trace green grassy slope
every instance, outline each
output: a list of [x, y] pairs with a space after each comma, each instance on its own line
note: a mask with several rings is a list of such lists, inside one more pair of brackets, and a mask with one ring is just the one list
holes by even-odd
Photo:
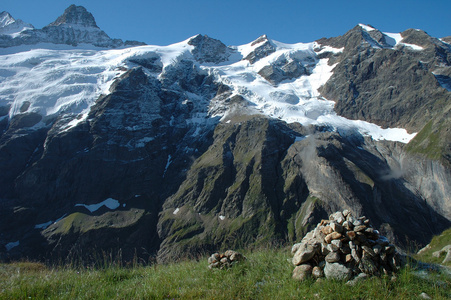
[[409, 269], [402, 270], [394, 281], [387, 277], [369, 279], [354, 286], [348, 286], [344, 282], [324, 280], [317, 282], [312, 281], [298, 282], [291, 278], [292, 267], [288, 248], [281, 250], [262, 250], [251, 253], [245, 253], [247, 261], [230, 269], [224, 270], [208, 270], [206, 258], [195, 261], [187, 261], [175, 264], [147, 266], [121, 267], [113, 265], [97, 269], [65, 267], [50, 268], [34, 263], [0, 264], [0, 299], [204, 299], [414, 299], [424, 292], [434, 299], [448, 299], [451, 295], [451, 279], [442, 275], [437, 279], [423, 279], [414, 275], [413, 271]]

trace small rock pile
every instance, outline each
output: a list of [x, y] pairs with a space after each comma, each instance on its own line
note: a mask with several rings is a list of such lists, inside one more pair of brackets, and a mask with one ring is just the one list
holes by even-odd
[[211, 255], [208, 259], [209, 269], [212, 269], [217, 268], [222, 269], [230, 267], [233, 265], [243, 261], [247, 259], [241, 254], [235, 251], [231, 250], [228, 250], [224, 252], [226, 253], [215, 253]]
[[401, 267], [401, 257], [396, 251], [394, 245], [390, 244], [387, 238], [383, 236], [371, 226], [370, 220], [365, 217], [354, 218], [348, 209], [343, 212], [339, 211], [331, 215], [329, 220], [322, 220], [315, 229], [306, 234], [300, 243], [293, 245], [292, 250], [293, 257], [292, 262], [295, 267], [293, 274], [293, 278], [301, 281], [309, 277], [320, 278], [324, 276], [329, 279], [350, 280], [350, 284], [368, 276], [385, 274], [392, 275]]

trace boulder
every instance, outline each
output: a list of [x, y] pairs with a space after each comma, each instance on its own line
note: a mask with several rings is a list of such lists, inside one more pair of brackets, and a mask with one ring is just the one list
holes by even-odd
[[303, 281], [308, 278], [312, 275], [312, 271], [313, 269], [311, 265], [309, 264], [301, 264], [303, 265], [298, 265], [293, 271], [293, 273], [292, 278], [296, 280]]
[[324, 269], [324, 273], [327, 279], [344, 280], [348, 280], [350, 279], [352, 274], [352, 270], [344, 265], [340, 263], [336, 262], [334, 263], [330, 263], [326, 262], [326, 265]]
[[308, 261], [315, 256], [315, 255], [319, 249], [319, 245], [316, 244], [302, 243], [298, 248], [296, 252], [293, 257], [292, 262], [295, 266], [297, 266], [303, 263]]

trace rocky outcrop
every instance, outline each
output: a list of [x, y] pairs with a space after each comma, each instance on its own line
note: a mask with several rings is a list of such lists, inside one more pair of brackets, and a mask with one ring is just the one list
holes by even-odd
[[202, 63], [219, 63], [227, 60], [230, 55], [232, 50], [225, 45], [220, 41], [216, 39], [211, 38], [206, 35], [200, 35], [200, 34], [188, 40], [188, 44], [194, 46], [192, 53], [196, 60]]
[[261, 35], [258, 39], [251, 43], [251, 46], [255, 48], [243, 59], [250, 61], [249, 62], [252, 64], [264, 57], [265, 57], [274, 52], [275, 52], [276, 48], [272, 42], [270, 41], [266, 35]]
[[373, 228], [369, 219], [362, 217], [353, 217], [349, 210], [344, 210], [343, 212], [339, 211], [331, 215], [328, 220], [322, 220], [315, 229], [306, 234], [300, 243], [296, 243], [292, 248], [293, 257], [292, 262], [295, 267], [293, 271], [293, 278], [302, 281], [310, 277], [319, 278], [324, 276], [328, 279], [345, 280], [352, 284], [357, 280], [371, 276], [386, 275], [391, 275], [397, 272], [406, 260], [396, 250], [394, 245], [390, 244], [387, 238], [380, 235], [379, 231]]

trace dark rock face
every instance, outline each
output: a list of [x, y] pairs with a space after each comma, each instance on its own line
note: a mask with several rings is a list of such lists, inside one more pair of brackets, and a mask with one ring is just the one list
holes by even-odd
[[[337, 113], [347, 118], [364, 120], [378, 124], [384, 127], [402, 127], [412, 131], [431, 130], [424, 126], [432, 120], [432, 127], [449, 142], [439, 142], [435, 150], [439, 158], [448, 161], [451, 134], [446, 129], [451, 109], [451, 95], [447, 88], [447, 79], [451, 70], [451, 49], [449, 45], [429, 36], [425, 32], [416, 30], [408, 30], [402, 33], [402, 43], [416, 45], [424, 49], [419, 51], [406, 46], [397, 46], [396, 48], [376, 49], [374, 42], [368, 42], [366, 31], [358, 26], [341, 37], [319, 40], [319, 43], [336, 47], [344, 47], [342, 54], [336, 59], [337, 65], [334, 70], [334, 74], [330, 79], [320, 90], [326, 98], [336, 101], [335, 109]], [[422, 147], [412, 147], [412, 151], [423, 153], [430, 151]], [[422, 144], [421, 137], [425, 135], [419, 134], [414, 144]]]
[[247, 55], [244, 59], [249, 61], [252, 64], [264, 57], [268, 56], [270, 54], [275, 52], [276, 48], [267, 37], [268, 36], [264, 35], [255, 40], [251, 45], [253, 46], [258, 45], [252, 52]]
[[[183, 90], [177, 91], [175, 87], [184, 85], [183, 81], [192, 77], [197, 79], [190, 83], [190, 91], [214, 97], [215, 86], [211, 84], [208, 76], [196, 74], [192, 66], [186, 69], [181, 68], [175, 76], [170, 69], [162, 78], [161, 82], [144, 74], [142, 68], [135, 68], [124, 74], [111, 88], [111, 94], [100, 98], [92, 108], [87, 120], [67, 131], [61, 131], [60, 126], [68, 122], [57, 119], [50, 128], [45, 128], [32, 134], [15, 136], [19, 131], [24, 131], [27, 127], [17, 125], [13, 131], [12, 125], [2, 137], [0, 151], [2, 184], [2, 199], [15, 199], [10, 201], [2, 201], [8, 218], [2, 219], [0, 226], [3, 232], [9, 233], [1, 239], [8, 241], [16, 235], [34, 237], [26, 240], [40, 241], [33, 246], [23, 243], [21, 247], [7, 253], [12, 258], [24, 255], [37, 258], [44, 256], [60, 259], [70, 254], [76, 256], [100, 249], [116, 253], [120, 250], [123, 259], [130, 260], [135, 255], [147, 259], [158, 250], [159, 242], [156, 227], [159, 211], [163, 200], [175, 191], [185, 174], [181, 170], [186, 169], [189, 162], [201, 153], [211, 131], [208, 126], [200, 130], [188, 125], [186, 121], [206, 107], [201, 103], [182, 103]], [[121, 204], [114, 212], [106, 208], [91, 212], [75, 204], [95, 204], [109, 198], [115, 199]], [[28, 212], [27, 223], [15, 218], [24, 211]], [[14, 207], [23, 207], [18, 212]], [[198, 136], [193, 140], [194, 131]]]
[[204, 62], [211, 63], [219, 63], [223, 61], [226, 61], [230, 54], [231, 49], [230, 49], [220, 41], [216, 39], [211, 38], [206, 35], [203, 36], [199, 34], [193, 38], [188, 42], [189, 45], [196, 46], [192, 52], [196, 60], [202, 63]]
[[63, 14], [50, 24], [47, 26], [58, 26], [63, 24], [70, 25], [79, 25], [85, 27], [91, 27], [98, 28], [98, 27], [92, 14], [88, 12], [85, 8], [81, 6], [71, 5], [65, 10]]

